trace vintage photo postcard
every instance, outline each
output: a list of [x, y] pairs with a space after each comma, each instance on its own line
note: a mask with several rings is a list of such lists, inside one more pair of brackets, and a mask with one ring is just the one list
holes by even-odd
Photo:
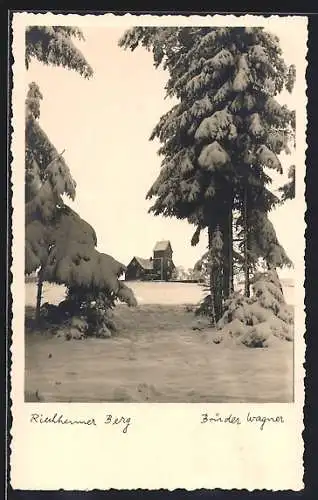
[[303, 430], [305, 327], [304, 296], [306, 113], [307, 17], [297, 16], [189, 16], [81, 15], [20, 12], [12, 14], [12, 185], [13, 195], [12, 298], [13, 302], [11, 392], [12, 408], [10, 480], [13, 489], [35, 490], [146, 489], [236, 489], [301, 490], [303, 486]]

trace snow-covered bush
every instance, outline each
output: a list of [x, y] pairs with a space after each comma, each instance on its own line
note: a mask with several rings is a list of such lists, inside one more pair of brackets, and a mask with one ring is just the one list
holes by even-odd
[[57, 326], [57, 336], [64, 336], [67, 340], [72, 339], [81, 339], [90, 336], [106, 338], [111, 337], [116, 331], [116, 325], [113, 316], [113, 309], [118, 299], [130, 306], [136, 306], [136, 301], [131, 290], [123, 283], [119, 281], [119, 289], [116, 294], [113, 292], [96, 290], [96, 289], [74, 286], [68, 290], [67, 297], [57, 306], [46, 303], [41, 307], [41, 317], [51, 324]]
[[289, 341], [293, 341], [293, 312], [285, 302], [281, 285], [276, 270], [271, 270], [265, 273], [259, 273], [254, 277], [252, 286], [253, 294], [250, 298], [245, 297], [241, 292], [236, 292], [225, 301], [225, 311], [222, 317], [217, 324], [217, 331], [213, 340], [217, 343], [224, 342], [232, 342], [242, 344], [248, 347], [267, 347], [277, 339], [281, 339]]

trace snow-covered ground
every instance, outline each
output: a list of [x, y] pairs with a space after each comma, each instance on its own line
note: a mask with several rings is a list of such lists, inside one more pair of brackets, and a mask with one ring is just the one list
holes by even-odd
[[[190, 304], [198, 303], [205, 293], [203, 287], [194, 283], [156, 282], [127, 282], [127, 285], [133, 290], [139, 304], [156, 304], [167, 305]], [[62, 286], [45, 283], [43, 289], [43, 296], [42, 303], [47, 302], [54, 304], [58, 304], [63, 299], [66, 289]], [[294, 287], [293, 280], [282, 280], [283, 289], [286, 302], [291, 305], [294, 305]], [[36, 301], [36, 284], [34, 283], [26, 283], [25, 288], [25, 301], [26, 305], [35, 305]]]
[[[193, 314], [187, 314], [181, 304], [198, 302], [204, 293], [202, 287], [192, 283], [129, 282], [141, 306], [133, 309], [120, 305], [115, 309], [116, 323], [121, 334], [107, 340], [91, 338], [81, 342], [65, 342], [55, 336], [43, 335], [42, 331], [30, 331], [26, 336], [26, 372], [25, 383], [27, 400], [32, 402], [36, 390], [46, 402], [99, 402], [103, 401], [124, 402], [187, 402], [196, 403], [213, 402], [217, 403], [236, 402], [291, 402], [293, 398], [293, 343], [283, 341], [271, 349], [248, 349], [241, 346], [236, 348], [210, 342], [207, 335], [192, 328], [196, 321]], [[64, 287], [45, 284], [42, 300], [57, 304], [63, 299]], [[27, 283], [26, 288], [26, 304], [35, 306], [36, 283]], [[293, 300], [293, 287], [284, 286], [286, 298], [291, 304]]]

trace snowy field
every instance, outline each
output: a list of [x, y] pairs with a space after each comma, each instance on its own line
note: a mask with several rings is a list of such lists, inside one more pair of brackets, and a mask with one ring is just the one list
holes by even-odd
[[[66, 341], [53, 335], [51, 331], [36, 331], [27, 328], [25, 347], [25, 401], [38, 401], [36, 394], [45, 402], [187, 402], [191, 403], [208, 402], [291, 402], [293, 398], [293, 343], [283, 341], [274, 348], [262, 349], [251, 349], [241, 346], [230, 347], [215, 344], [208, 339], [212, 331], [200, 331], [192, 328], [198, 322], [193, 313], [186, 312], [184, 305], [197, 303], [204, 293], [203, 288], [193, 283], [129, 282], [139, 301], [138, 308], [129, 308], [123, 304], [115, 308], [116, 323], [118, 327], [118, 334], [109, 339], [90, 338], [80, 341]], [[65, 294], [62, 286], [44, 285], [43, 302], [59, 303]], [[26, 288], [26, 301], [28, 317], [33, 317], [36, 297], [36, 283], [27, 283]], [[293, 287], [284, 286], [287, 302], [293, 304]]]
[[[127, 282], [127, 284], [134, 292], [139, 305], [146, 304], [174, 305], [183, 304], [196, 304], [206, 294], [202, 287], [195, 283], [139, 282]], [[65, 292], [65, 288], [61, 286], [49, 284], [45, 283], [43, 289], [43, 296], [42, 303], [47, 302], [54, 304], [58, 304], [63, 299]], [[26, 283], [25, 288], [25, 301], [26, 305], [35, 306], [36, 300], [36, 283]], [[294, 305], [294, 288], [292, 280], [282, 280], [285, 299], [288, 304]]]

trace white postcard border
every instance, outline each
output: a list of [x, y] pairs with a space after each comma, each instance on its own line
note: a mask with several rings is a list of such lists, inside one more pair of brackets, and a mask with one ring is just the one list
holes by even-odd
[[[303, 488], [303, 427], [305, 328], [304, 297], [304, 263], [305, 199], [306, 105], [306, 58], [307, 18], [298, 16], [279, 17], [245, 16], [224, 15], [208, 16], [98, 15], [50, 14], [15, 13], [13, 17], [13, 79], [12, 106], [13, 112], [12, 161], [13, 219], [12, 265], [13, 281], [11, 288], [13, 300], [11, 394], [12, 403], [11, 484], [14, 489], [54, 490], [62, 488], [67, 490], [114, 489], [215, 489], [240, 489], [299, 490]], [[295, 402], [290, 404], [126, 404], [110, 403], [86, 404], [24, 403], [24, 147], [24, 107], [25, 93], [24, 30], [26, 25], [39, 25], [114, 26], [126, 29], [134, 25], [219, 25], [236, 26], [249, 25], [269, 27], [274, 24], [287, 23], [292, 36], [299, 36], [299, 52], [297, 56], [296, 105], [297, 127], [296, 133], [297, 161], [296, 197], [299, 204], [299, 219], [292, 221], [293, 231], [301, 236], [294, 241], [299, 247], [298, 258], [295, 264], [295, 356]], [[251, 425], [215, 427], [200, 424], [201, 414], [205, 412], [239, 415], [243, 422], [248, 413], [274, 416], [283, 415], [285, 425], [268, 425], [263, 430]], [[94, 418], [99, 425], [92, 427], [35, 426], [29, 422], [32, 411], [44, 414], [62, 413], [69, 418]], [[107, 413], [131, 417], [131, 426], [127, 434], [102, 423]], [[303, 168], [303, 175], [297, 174]]]

